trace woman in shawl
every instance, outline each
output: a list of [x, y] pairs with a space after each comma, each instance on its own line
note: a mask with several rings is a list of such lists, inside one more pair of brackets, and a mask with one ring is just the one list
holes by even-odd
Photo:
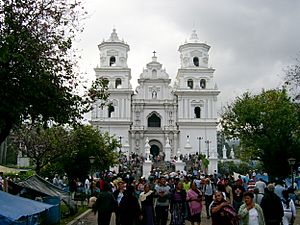
[[227, 201], [224, 198], [223, 192], [217, 191], [214, 196], [215, 198], [210, 207], [211, 211], [212, 225], [238, 225], [239, 223], [239, 219], [238, 215], [231, 204]]
[[188, 202], [189, 218], [189, 220], [191, 223], [193, 225], [196, 223], [199, 225], [200, 225], [201, 220], [202, 202], [202, 193], [197, 187], [194, 181], [192, 182], [191, 183], [190, 188], [187, 193], [187, 197], [186, 199]]
[[154, 225], [154, 203], [153, 199], [154, 193], [150, 188], [149, 184], [145, 184], [144, 187], [144, 191], [140, 194], [139, 198], [140, 204], [141, 202], [142, 214], [143, 218], [142, 220], [142, 224], [147, 225]]
[[181, 182], [179, 182], [175, 184], [175, 188], [172, 192], [170, 198], [170, 203], [171, 221], [170, 225], [184, 225], [185, 223], [185, 212], [186, 206], [185, 208], [186, 200], [186, 192], [183, 188], [183, 186]]

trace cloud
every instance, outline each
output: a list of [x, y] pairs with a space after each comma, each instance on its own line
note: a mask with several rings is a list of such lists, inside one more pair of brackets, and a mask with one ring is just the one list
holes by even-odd
[[81, 69], [89, 74], [91, 80], [94, 75], [93, 69], [99, 62], [99, 54], [97, 46], [104, 39], [108, 38], [114, 26], [117, 30], [119, 37], [124, 39], [130, 46], [128, 65], [132, 70], [132, 85], [137, 86], [137, 80], [143, 68], [151, 59], [153, 50], [157, 51], [158, 61], [162, 63], [170, 77], [174, 79], [180, 66], [178, 48], [190, 35], [192, 30], [196, 29], [200, 39], [211, 46], [209, 64], [216, 68], [215, 79], [221, 92], [219, 99], [220, 106], [232, 101], [235, 97], [247, 91], [258, 92], [263, 88], [267, 89], [280, 87], [282, 83], [283, 69], [294, 62], [293, 60], [299, 50], [300, 42], [300, 32], [298, 24], [300, 20], [300, 1], [289, 1], [254, 0], [250, 1], [224, 0], [207, 1], [203, 0], [154, 0], [150, 1], [142, 0], [120, 0], [110, 1], [88, 0], [85, 7], [91, 15], [85, 22], [85, 30], [80, 37], [81, 41], [77, 45], [82, 51]]

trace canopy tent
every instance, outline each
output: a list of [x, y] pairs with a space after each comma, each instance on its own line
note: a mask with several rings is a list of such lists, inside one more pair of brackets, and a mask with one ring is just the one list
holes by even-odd
[[17, 189], [21, 190], [15, 186], [17, 186], [27, 190], [25, 191], [28, 192], [29, 196], [32, 196], [29, 198], [36, 197], [42, 197], [44, 200], [45, 196], [51, 196], [52, 198], [57, 197], [66, 204], [69, 209], [70, 213], [73, 213], [77, 211], [75, 203], [72, 199], [70, 193], [63, 190], [37, 175], [33, 175], [25, 180], [17, 183], [18, 184], [14, 184], [16, 190]]
[[24, 198], [6, 193], [7, 192], [0, 191], [0, 223], [1, 225], [12, 224], [19, 224], [15, 222], [22, 218], [28, 218], [32, 217], [53, 207], [55, 206], [53, 205], [52, 205]]
[[41, 177], [37, 175], [34, 175], [21, 182], [18, 182], [17, 184], [22, 187], [31, 189], [37, 192], [42, 193], [45, 195], [50, 196], [59, 196], [61, 200], [65, 201], [63, 202], [69, 203], [71, 199], [70, 194], [67, 192], [54, 185]]

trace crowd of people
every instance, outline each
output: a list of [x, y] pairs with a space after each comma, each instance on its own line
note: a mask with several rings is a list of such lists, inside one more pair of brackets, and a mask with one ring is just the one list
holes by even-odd
[[187, 220], [193, 225], [200, 225], [203, 216], [210, 220], [212, 225], [236, 225], [240, 224], [247, 225], [288, 225], [293, 223], [296, 215], [295, 198], [293, 189], [285, 187], [281, 182], [271, 183], [267, 183], [261, 179], [256, 179], [254, 175], [247, 181], [240, 176], [236, 180], [231, 176], [224, 176], [199, 174], [196, 176], [182, 172], [174, 172], [166, 174], [162, 174], [153, 170], [148, 179], [141, 177], [140, 178], [134, 173], [125, 173], [116, 174], [112, 172], [106, 172], [101, 174], [99, 179], [89, 182], [82, 182], [84, 187], [91, 196], [89, 204], [93, 211], [98, 214], [98, 224], [105, 225], [110, 223], [112, 213], [115, 213], [116, 225], [136, 225], [140, 224], [149, 225], [166, 225], [170, 218], [170, 225], [184, 225]]

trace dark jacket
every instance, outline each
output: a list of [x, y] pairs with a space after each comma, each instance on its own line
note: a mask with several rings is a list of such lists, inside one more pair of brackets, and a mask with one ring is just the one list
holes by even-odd
[[122, 225], [134, 225], [140, 223], [139, 218], [142, 214], [140, 206], [137, 198], [134, 196], [134, 192], [130, 191], [127, 190], [124, 195], [119, 205], [120, 223]]
[[284, 214], [282, 204], [280, 199], [274, 192], [266, 190], [264, 197], [263, 197], [260, 205], [263, 210], [264, 215], [266, 224], [270, 223], [271, 222], [276, 222], [281, 221]]
[[92, 208], [94, 213], [98, 212], [99, 214], [104, 213], [111, 213], [115, 210], [117, 203], [112, 193], [107, 191], [103, 191], [101, 192], [100, 192], [96, 201]]

